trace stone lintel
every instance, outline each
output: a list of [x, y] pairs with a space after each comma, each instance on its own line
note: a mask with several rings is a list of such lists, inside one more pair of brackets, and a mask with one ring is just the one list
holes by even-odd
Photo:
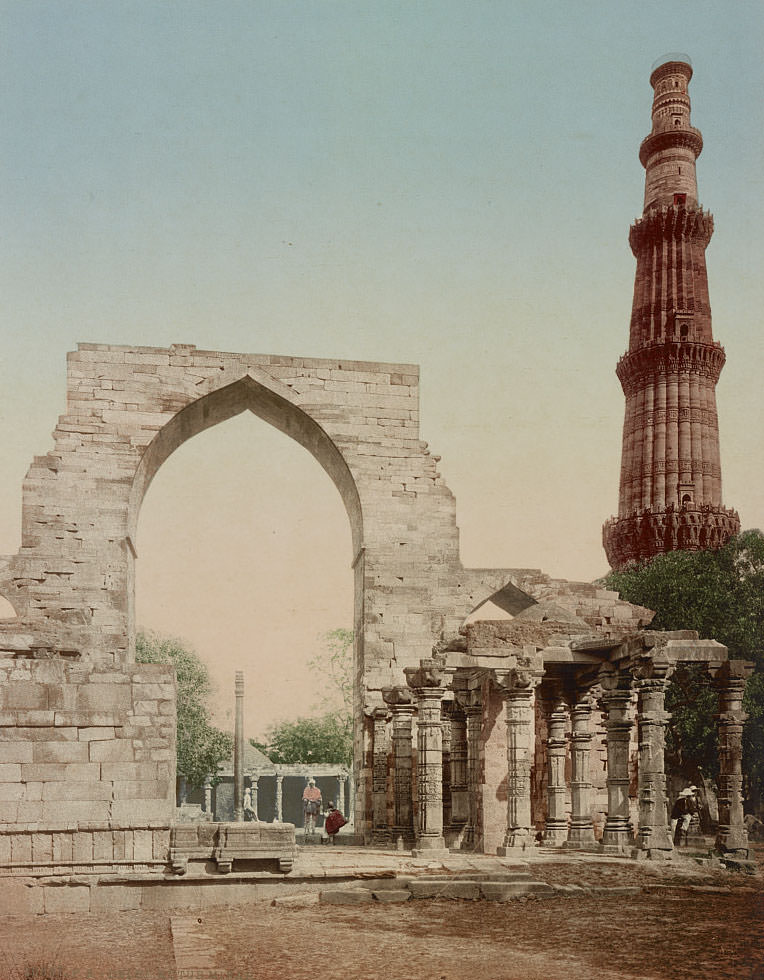
[[544, 664], [559, 663], [586, 664], [598, 664], [603, 662], [603, 657], [594, 654], [569, 647], [547, 647], [541, 651], [543, 658]]

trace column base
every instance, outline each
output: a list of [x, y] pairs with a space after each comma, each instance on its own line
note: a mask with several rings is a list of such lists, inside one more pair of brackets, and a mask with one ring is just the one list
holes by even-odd
[[535, 844], [535, 832], [527, 828], [520, 828], [507, 833], [503, 844], [498, 847], [496, 852], [498, 856], [506, 856], [526, 852], [534, 848]]
[[672, 852], [674, 848], [671, 836], [670, 829], [666, 827], [652, 827], [646, 828], [640, 832], [637, 845], [641, 850]]
[[563, 846], [568, 840], [569, 832], [567, 821], [553, 822], [548, 822], [544, 830], [542, 839], [545, 846], [559, 847]]
[[428, 855], [434, 852], [441, 852], [445, 854], [449, 853], [443, 836], [429, 836], [422, 835], [416, 839], [415, 849], [411, 852], [416, 856]]
[[598, 846], [594, 832], [593, 823], [589, 820], [579, 821], [572, 821], [568, 830], [567, 839], [563, 846], [573, 848], [585, 849], [594, 846]]

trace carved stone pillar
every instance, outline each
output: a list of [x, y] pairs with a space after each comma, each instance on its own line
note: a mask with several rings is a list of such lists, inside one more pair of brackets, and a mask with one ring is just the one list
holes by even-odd
[[417, 850], [446, 850], [443, 834], [442, 749], [441, 705], [444, 692], [444, 670], [439, 662], [428, 658], [420, 661], [420, 666], [416, 668], [405, 668], [407, 683], [414, 692], [417, 704], [417, 780], [419, 805], [417, 835]]
[[414, 838], [412, 796], [412, 721], [415, 709], [412, 691], [407, 687], [397, 686], [383, 688], [382, 695], [392, 714], [392, 736], [394, 787], [394, 819], [393, 836], [396, 843], [400, 838], [406, 846], [411, 846]]
[[466, 679], [454, 679], [455, 697], [451, 717], [451, 824], [453, 844], [461, 846], [469, 816], [469, 801], [467, 768], [468, 762], [467, 724], [464, 706], [467, 694]]
[[478, 816], [478, 798], [480, 782], [480, 772], [479, 763], [483, 708], [481, 687], [478, 679], [472, 679], [470, 688], [466, 693], [465, 707], [467, 748], [467, 778], [468, 818], [464, 830], [462, 841], [462, 850], [473, 850], [476, 845]]
[[500, 856], [526, 850], [534, 845], [535, 831], [531, 816], [531, 791], [530, 774], [532, 759], [532, 746], [535, 741], [533, 707], [534, 689], [539, 677], [530, 669], [517, 668], [498, 674], [497, 681], [501, 695], [506, 705], [507, 737], [507, 822], [504, 843], [496, 850]]
[[337, 807], [344, 816], [345, 802], [345, 782], [346, 776], [343, 774], [338, 776], [337, 803]]
[[740, 660], [726, 661], [715, 673], [714, 685], [718, 693], [718, 742], [720, 767], [718, 800], [719, 820], [715, 846], [720, 853], [747, 852], [749, 843], [743, 815], [742, 776], [742, 728], [747, 716], [742, 708], [742, 699], [746, 682], [753, 669], [753, 663]]
[[453, 706], [453, 701], [442, 701], [441, 727], [442, 731], [442, 785], [444, 838], [449, 839], [451, 831], [452, 803], [451, 794], [451, 749], [452, 737], [451, 718]]
[[252, 807], [254, 814], [254, 819], [259, 821], [258, 798], [259, 776], [260, 775], [250, 774], [251, 793], [252, 803]]
[[382, 845], [389, 844], [390, 838], [387, 815], [387, 788], [388, 742], [387, 723], [391, 715], [385, 706], [372, 708], [371, 716], [373, 720], [372, 773], [372, 843]]
[[244, 675], [242, 671], [235, 671], [235, 725], [234, 748], [234, 811], [233, 820], [237, 822], [244, 822], [243, 798], [244, 794], [244, 776], [243, 772], [244, 758], [243, 706], [244, 698]]
[[547, 701], [548, 710], [547, 767], [547, 818], [544, 833], [544, 843], [553, 846], [562, 846], [568, 838], [568, 822], [566, 810], [566, 792], [565, 765], [567, 750], [567, 742], [566, 731], [568, 723], [568, 714], [562, 691], [562, 685], [558, 683], [555, 687], [551, 698]]
[[620, 853], [628, 849], [632, 842], [632, 830], [629, 811], [629, 745], [632, 726], [630, 674], [610, 669], [601, 671], [599, 678], [602, 689], [601, 702], [607, 714], [606, 722], [608, 811], [601, 844], [605, 852]]
[[665, 710], [665, 692], [673, 665], [657, 650], [653, 655], [648, 655], [639, 659], [632, 669], [638, 696], [637, 716], [639, 741], [639, 822], [638, 845], [652, 857], [668, 856], [674, 850], [668, 814], [664, 757], [665, 749], [665, 725], [670, 717]]
[[204, 812], [208, 813], [212, 813], [212, 781], [210, 777], [206, 777], [203, 784], [204, 800]]
[[275, 822], [282, 822], [283, 814], [283, 795], [282, 791], [283, 787], [283, 775], [277, 774], [276, 777], [275, 813]]
[[588, 694], [578, 698], [571, 711], [572, 730], [571, 739], [571, 759], [572, 763], [571, 784], [571, 820], [566, 847], [589, 849], [595, 845], [595, 839], [592, 816], [592, 784], [590, 778], [590, 757], [593, 734], [591, 727], [592, 701]]

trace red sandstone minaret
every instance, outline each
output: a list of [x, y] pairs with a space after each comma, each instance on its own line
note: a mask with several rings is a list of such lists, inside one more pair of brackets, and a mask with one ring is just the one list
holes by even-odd
[[620, 359], [616, 370], [626, 398], [618, 515], [603, 526], [603, 545], [612, 568], [664, 552], [718, 547], [740, 530], [738, 514], [723, 507], [715, 387], [726, 358], [722, 347], [713, 340], [705, 258], [705, 251], [713, 231], [713, 218], [698, 205], [695, 161], [703, 147], [701, 132], [690, 125], [688, 85], [693, 73], [688, 56], [671, 53], [657, 62], [649, 79], [654, 91], [651, 134], [641, 143], [639, 158], [646, 171], [643, 216], [630, 228], [629, 242], [637, 262], [628, 352]]

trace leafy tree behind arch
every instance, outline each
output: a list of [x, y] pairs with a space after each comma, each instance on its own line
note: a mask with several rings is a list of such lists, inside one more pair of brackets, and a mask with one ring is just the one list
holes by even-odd
[[142, 631], [136, 635], [136, 658], [137, 662], [171, 664], [175, 667], [177, 684], [177, 771], [186, 781], [189, 786], [201, 787], [205, 779], [217, 772], [221, 763], [233, 754], [233, 736], [210, 724], [207, 704], [213, 692], [213, 684], [207, 667], [183, 639], [163, 637], [156, 633]]

